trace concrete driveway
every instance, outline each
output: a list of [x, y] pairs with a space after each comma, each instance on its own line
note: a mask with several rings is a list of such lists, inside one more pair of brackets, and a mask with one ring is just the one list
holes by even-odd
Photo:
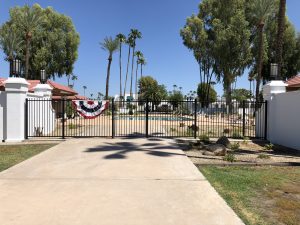
[[226, 224], [230, 225], [243, 224], [241, 221], [179, 148], [171, 140], [151, 139], [70, 139], [26, 161], [0, 173], [0, 225], [7, 225], [147, 225], [195, 225], [199, 224], [208, 225]]

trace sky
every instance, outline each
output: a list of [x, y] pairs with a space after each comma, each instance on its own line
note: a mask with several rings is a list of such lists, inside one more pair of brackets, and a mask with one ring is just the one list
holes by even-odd
[[[9, 20], [9, 9], [17, 5], [22, 6], [26, 4], [31, 5], [37, 3], [44, 7], [50, 6], [60, 13], [64, 14], [71, 17], [77, 31], [80, 35], [79, 56], [74, 68], [74, 72], [78, 77], [78, 81], [75, 82], [75, 88], [80, 94], [84, 94], [82, 86], [87, 86], [86, 95], [93, 93], [95, 97], [99, 91], [105, 94], [105, 83], [108, 58], [107, 52], [103, 51], [99, 44], [107, 36], [114, 36], [119, 33], [128, 34], [131, 28], [135, 28], [141, 31], [143, 38], [137, 41], [137, 50], [142, 51], [147, 61], [143, 74], [153, 76], [160, 83], [166, 85], [168, 90], [172, 90], [174, 84], [183, 88], [184, 93], [196, 90], [199, 79], [199, 70], [192, 53], [183, 45], [179, 32], [184, 25], [187, 17], [197, 13], [200, 0], [116, 0], [42, 0], [38, 1], [22, 0], [0, 0], [0, 25]], [[294, 25], [297, 32], [300, 32], [300, 0], [287, 0], [287, 14], [290, 20]], [[113, 56], [109, 94], [113, 96], [119, 92], [119, 78], [118, 53]], [[8, 77], [9, 65], [4, 59], [4, 54], [0, 49], [0, 77]], [[237, 80], [237, 88], [249, 88], [249, 83], [246, 74]], [[215, 87], [220, 96], [223, 92], [222, 85], [218, 83]], [[68, 84], [66, 78], [58, 78], [54, 81], [64, 84]], [[124, 54], [124, 67], [126, 63], [126, 54]], [[125, 47], [123, 52], [127, 53], [128, 49]]]

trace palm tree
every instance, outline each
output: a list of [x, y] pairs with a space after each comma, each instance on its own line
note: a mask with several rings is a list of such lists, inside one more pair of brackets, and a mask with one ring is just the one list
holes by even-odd
[[279, 10], [278, 17], [278, 28], [277, 32], [276, 49], [276, 61], [278, 65], [278, 78], [281, 79], [282, 79], [281, 71], [282, 65], [282, 60], [283, 42], [283, 38], [285, 30], [285, 22], [286, 4], [286, 0], [280, 0]]
[[86, 86], [83, 86], [84, 93], [84, 97], [85, 95], [86, 97], [85, 92], [87, 88]]
[[30, 8], [28, 5], [24, 7], [24, 11], [17, 17], [17, 23], [20, 28], [21, 28], [25, 35], [25, 40], [26, 44], [25, 49], [25, 78], [27, 79], [29, 76], [29, 66], [30, 52], [30, 48], [32, 37], [36, 29], [40, 26], [42, 17], [41, 16], [34, 8]]
[[116, 36], [119, 42], [119, 61], [120, 77], [120, 99], [122, 95], [122, 44], [125, 43], [126, 43], [126, 38], [124, 34], [119, 33], [117, 36]]
[[131, 31], [129, 35], [130, 39], [131, 41], [132, 39], [132, 47], [133, 51], [132, 56], [132, 61], [131, 76], [130, 91], [130, 95], [132, 98], [133, 93], [132, 93], [133, 77], [134, 63], [135, 51], [136, 43], [136, 39], [138, 39], [142, 38], [142, 36], [141, 32], [140, 32], [136, 29], [131, 29]]
[[93, 97], [93, 93], [90, 94], [92, 100]]
[[128, 53], [127, 64], [126, 75], [124, 85], [124, 95], [123, 95], [125, 98], [127, 84], [128, 76], [129, 69], [130, 57], [131, 53], [131, 49], [133, 46], [133, 41], [131, 37], [129, 36], [127, 40], [126, 39], [126, 43], [128, 46]]
[[98, 94], [98, 98], [97, 96], [98, 100], [101, 100], [104, 95], [100, 92], [96, 93]]
[[136, 51], [135, 54], [136, 58], [137, 56], [136, 65], [136, 70], [135, 85], [135, 92], [137, 95], [137, 85], [138, 81], [137, 83], [138, 79], [138, 67], [140, 58], [141, 58], [143, 57], [143, 53], [140, 51]]
[[106, 90], [105, 97], [106, 101], [108, 99], [109, 87], [110, 72], [110, 68], [111, 66], [113, 53], [118, 50], [119, 46], [119, 41], [117, 38], [113, 39], [111, 38], [113, 37], [106, 37], [102, 43], [100, 43], [101, 47], [104, 51], [108, 51], [109, 55], [108, 60], [107, 74], [106, 81]]
[[141, 71], [141, 75], [139, 76], [143, 77], [143, 65], [144, 67], [147, 63], [145, 58], [143, 57], [142, 56], [139, 60], [140, 67]]
[[20, 39], [20, 38], [12, 28], [8, 28], [10, 29], [6, 31], [3, 31], [1, 36], [0, 37], [0, 46], [6, 54], [7, 56], [6, 60], [9, 61], [13, 60], [16, 56], [20, 53], [22, 44], [23, 44], [23, 40]]
[[78, 77], [74, 74], [72, 74], [71, 78], [72, 82], [73, 80], [72, 87], [74, 87], [75, 81], [76, 80], [78, 80]]
[[263, 60], [264, 44], [264, 36], [263, 36], [265, 24], [269, 17], [270, 16], [272, 15], [274, 7], [273, 1], [267, 0], [254, 0], [253, 5], [254, 6], [253, 11], [253, 17], [256, 21], [256, 25], [258, 33], [259, 39], [257, 63], [257, 69], [258, 69], [257, 73], [258, 75], [256, 79], [256, 84], [257, 82], [256, 89], [256, 99], [257, 103], [259, 100], [259, 96], [260, 86], [262, 75]]
[[177, 86], [175, 83], [173, 86], [174, 92], [176, 90]]

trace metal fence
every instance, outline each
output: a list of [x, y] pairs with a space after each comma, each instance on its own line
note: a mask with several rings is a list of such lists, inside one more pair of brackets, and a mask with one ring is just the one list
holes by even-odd
[[131, 137], [197, 137], [201, 136], [216, 137], [225, 136], [235, 138], [242, 138], [244, 137], [266, 139], [267, 107], [267, 102], [250, 102], [246, 101], [227, 104], [223, 101], [213, 102], [214, 103], [191, 101], [161, 101], [157, 102], [145, 101], [114, 101], [110, 102], [109, 109], [99, 116], [93, 119], [85, 119], [78, 114], [72, 106], [71, 100], [41, 100], [27, 99], [26, 104], [26, 137], [33, 137]]

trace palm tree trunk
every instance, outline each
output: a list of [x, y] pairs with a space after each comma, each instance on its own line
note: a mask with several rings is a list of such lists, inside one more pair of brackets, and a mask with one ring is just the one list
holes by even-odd
[[143, 76], [143, 64], [141, 64], [141, 79]]
[[133, 92], [132, 88], [133, 84], [133, 76], [134, 64], [134, 60], [135, 54], [134, 56], [135, 52], [135, 45], [133, 46], [132, 61], [131, 76], [130, 91], [130, 96], [133, 97]]
[[110, 73], [110, 69], [112, 60], [112, 56], [109, 56], [108, 61], [107, 75], [106, 82], [106, 90], [105, 99], [108, 100], [109, 86]]
[[28, 79], [29, 77], [29, 59], [30, 55], [29, 57], [30, 52], [29, 47], [30, 49], [30, 36], [29, 38], [27, 34], [26, 37], [26, 46], [25, 61], [25, 79]]
[[121, 101], [122, 91], [122, 44], [120, 43], [119, 61], [120, 75], [120, 93], [119, 91], [120, 95], [120, 99]]
[[259, 98], [260, 86], [262, 75], [263, 57], [264, 44], [263, 39], [263, 31], [264, 25], [265, 24], [261, 23], [258, 28], [259, 30], [259, 50], [257, 66], [258, 68], [258, 74], [256, 80], [256, 101], [259, 102]]
[[276, 45], [276, 61], [278, 65], [278, 79], [282, 79], [283, 78], [281, 73], [282, 69], [282, 65], [283, 61], [282, 57], [283, 47], [283, 37], [285, 30], [285, 22], [286, 4], [286, 0], [280, 0], [279, 12], [278, 17], [278, 29]]
[[226, 105], [228, 106], [229, 112], [230, 113], [232, 113], [232, 104], [231, 106], [232, 98], [232, 92], [231, 83], [228, 78], [225, 77], [229, 77], [225, 75], [224, 78], [225, 79], [224, 82], [224, 87], [226, 95]]
[[124, 97], [125, 99], [126, 89], [128, 77], [129, 67], [130, 58], [131, 48], [129, 44], [128, 58], [127, 63], [127, 67], [125, 80], [124, 89]]
[[135, 83], [135, 93], [137, 96], [138, 91], [137, 93], [138, 81], [138, 65], [139, 65], [137, 60], [136, 70], [136, 74]]

